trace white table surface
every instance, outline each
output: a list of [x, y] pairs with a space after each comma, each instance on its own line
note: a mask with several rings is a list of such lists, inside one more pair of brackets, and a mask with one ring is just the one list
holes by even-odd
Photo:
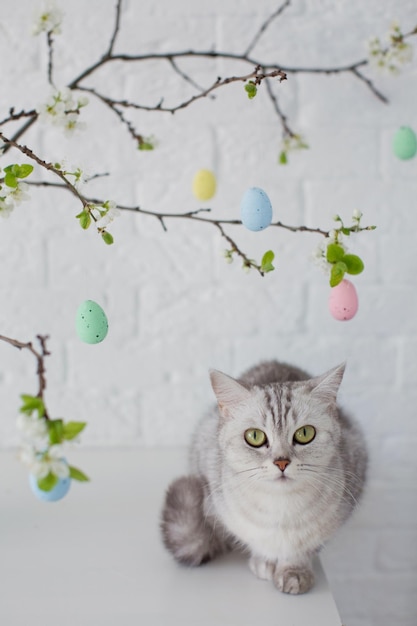
[[159, 517], [165, 489], [171, 479], [183, 473], [186, 466], [184, 450], [159, 449], [155, 450], [72, 450], [68, 455], [69, 462], [83, 469], [93, 480], [87, 484], [73, 482], [69, 494], [57, 503], [44, 503], [36, 500], [29, 489], [25, 470], [12, 452], [0, 452], [0, 626], [259, 626], [341, 626], [341, 621], [319, 561], [316, 565], [317, 580], [314, 589], [306, 595], [291, 596], [280, 593], [269, 582], [258, 580], [250, 571], [242, 555], [228, 555], [199, 568], [191, 569], [177, 565], [165, 550], [160, 540]]

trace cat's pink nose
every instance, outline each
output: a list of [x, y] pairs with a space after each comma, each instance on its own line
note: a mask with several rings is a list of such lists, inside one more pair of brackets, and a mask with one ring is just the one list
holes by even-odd
[[278, 466], [281, 471], [284, 472], [286, 468], [290, 463], [290, 460], [288, 459], [276, 459], [274, 462], [274, 464]]

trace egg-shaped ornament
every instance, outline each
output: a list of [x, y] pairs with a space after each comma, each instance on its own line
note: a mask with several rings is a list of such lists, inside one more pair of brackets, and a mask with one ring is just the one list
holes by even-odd
[[252, 231], [258, 231], [263, 230], [271, 224], [272, 220], [272, 206], [269, 198], [265, 191], [257, 187], [250, 187], [244, 194], [241, 201], [240, 210], [242, 224], [248, 229]]
[[356, 314], [358, 310], [358, 298], [355, 286], [348, 279], [343, 279], [339, 284], [331, 289], [328, 304], [330, 313], [336, 320], [343, 321], [351, 320]]
[[107, 317], [102, 307], [92, 300], [86, 300], [79, 305], [76, 314], [76, 332], [81, 341], [90, 344], [97, 344], [104, 340], [108, 332], [108, 322]]
[[46, 502], [54, 502], [60, 500], [66, 496], [70, 488], [71, 484], [71, 477], [63, 478], [58, 478], [58, 482], [56, 484], [51, 490], [47, 491], [40, 488], [38, 484], [38, 480], [36, 476], [32, 474], [29, 474], [29, 484], [32, 491], [35, 496], [40, 500]]
[[216, 178], [213, 172], [209, 170], [205, 169], [200, 169], [195, 173], [192, 183], [192, 190], [194, 195], [198, 200], [205, 201], [211, 199], [215, 195], [216, 191]]
[[392, 146], [395, 156], [402, 160], [407, 160], [413, 158], [417, 153], [417, 137], [412, 128], [405, 126], [401, 126], [396, 132], [393, 138]]

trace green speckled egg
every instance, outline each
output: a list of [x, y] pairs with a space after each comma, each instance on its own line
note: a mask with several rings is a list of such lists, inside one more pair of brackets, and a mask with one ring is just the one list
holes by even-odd
[[411, 128], [406, 126], [403, 126], [398, 129], [393, 138], [393, 143], [392, 145], [394, 154], [401, 160], [407, 160], [412, 158], [416, 155], [417, 151], [417, 138], [415, 133]]
[[94, 344], [99, 343], [105, 339], [108, 331], [108, 321], [105, 313], [102, 308], [98, 304], [91, 300], [86, 300], [78, 307], [76, 315], [76, 332], [81, 341], [90, 344]]

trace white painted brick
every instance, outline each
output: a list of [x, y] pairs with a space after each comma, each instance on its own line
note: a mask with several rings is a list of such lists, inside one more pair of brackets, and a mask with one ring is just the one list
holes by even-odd
[[[417, 433], [417, 429], [415, 424], [410, 418], [410, 412], [409, 408], [403, 409], [399, 403], [403, 395], [401, 388], [391, 385], [379, 385], [375, 382], [372, 386], [364, 387], [360, 389], [356, 389], [355, 393], [351, 393], [346, 397], [346, 401], [353, 414], [358, 416], [363, 426], [371, 438], [376, 435], [384, 437], [395, 437], [397, 434], [397, 428], [405, 429], [409, 437], [414, 438]], [[414, 390], [407, 391], [407, 401], [412, 407], [417, 400], [417, 395]]]

